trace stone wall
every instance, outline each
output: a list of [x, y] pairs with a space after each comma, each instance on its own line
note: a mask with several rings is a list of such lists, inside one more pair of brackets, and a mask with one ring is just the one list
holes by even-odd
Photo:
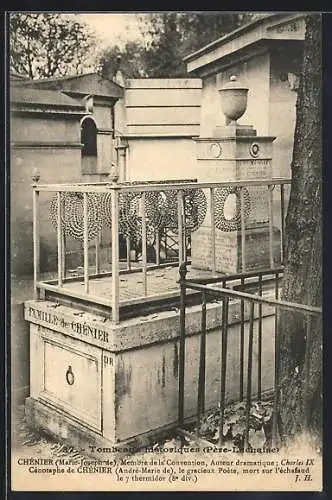
[[225, 118], [221, 110], [218, 91], [223, 85], [229, 82], [230, 76], [235, 75], [239, 81], [249, 87], [248, 98], [248, 104], [246, 112], [239, 120], [239, 124], [253, 125], [256, 130], [258, 135], [271, 135], [269, 132], [269, 85], [270, 63], [269, 53], [265, 53], [256, 56], [244, 62], [231, 65], [221, 72], [208, 76], [203, 79], [200, 133], [200, 137], [211, 137], [216, 126], [225, 125]]
[[[80, 149], [63, 146], [59, 147], [52, 145], [45, 147], [12, 147], [11, 162], [11, 273], [15, 276], [32, 276], [33, 270], [33, 261], [32, 250], [33, 246], [32, 235], [32, 175], [35, 168], [39, 170], [42, 183], [77, 182], [81, 179], [81, 156]], [[55, 250], [56, 234], [48, 218], [49, 204], [52, 194], [42, 194], [40, 210], [41, 226], [41, 246], [45, 248], [45, 259], [46, 257], [46, 248], [53, 248], [53, 254]]]
[[128, 180], [136, 181], [177, 179], [196, 178], [195, 143], [190, 137], [179, 138], [169, 137], [152, 137], [150, 138], [138, 137], [128, 139], [129, 145], [127, 152], [127, 176]]
[[[53, 303], [30, 301], [25, 304], [25, 317], [30, 324], [32, 362], [30, 367], [31, 381], [31, 397], [28, 403], [30, 417], [33, 422], [66, 438], [75, 446], [82, 437], [79, 428], [84, 426], [107, 441], [120, 443], [146, 436], [158, 435], [161, 429], [176, 425], [178, 413], [179, 359], [179, 312], [173, 310], [161, 312], [143, 318], [134, 318], [115, 325], [110, 321], [89, 313], [84, 313], [78, 318], [69, 307], [59, 305], [54, 313]], [[206, 370], [206, 409], [217, 407], [220, 397], [222, 307], [220, 303], [209, 303], [207, 307]], [[201, 322], [201, 305], [187, 307], [186, 322], [185, 383], [185, 418], [193, 416], [196, 410]], [[240, 387], [240, 301], [230, 301], [229, 311], [228, 349], [226, 377], [226, 400], [231, 401], [238, 400]], [[267, 391], [274, 387], [274, 309], [264, 305], [262, 328], [262, 390]], [[252, 393], [257, 392], [258, 358], [258, 325], [256, 308], [254, 327]], [[244, 313], [245, 323], [244, 336], [244, 366], [247, 367], [249, 303], [245, 303]], [[43, 401], [53, 403], [47, 420], [40, 411], [40, 405]], [[65, 375], [69, 365], [75, 375], [75, 385], [66, 384]], [[247, 386], [246, 367], [244, 373], [244, 392]], [[96, 336], [90, 334], [94, 329], [100, 333]]]
[[201, 88], [202, 84], [200, 79], [130, 79], [125, 82], [124, 100], [119, 101], [115, 106], [115, 133], [124, 136], [128, 144], [126, 166], [126, 180], [158, 180], [191, 178], [195, 177], [195, 145], [192, 140], [192, 136], [198, 136], [200, 124]]
[[270, 133], [276, 136], [273, 162], [274, 176], [290, 177], [291, 173], [290, 166], [292, 159], [293, 145], [296, 116], [296, 108], [297, 92], [296, 87], [292, 89], [287, 77], [288, 73], [300, 74], [301, 48], [294, 47], [292, 51], [275, 51], [271, 53], [270, 92], [270, 121], [269, 125]]

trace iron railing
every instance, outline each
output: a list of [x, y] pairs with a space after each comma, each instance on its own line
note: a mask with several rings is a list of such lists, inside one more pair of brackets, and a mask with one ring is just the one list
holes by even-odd
[[[260, 181], [210, 182], [183, 181], [152, 183], [114, 183], [33, 185], [33, 232], [34, 284], [35, 296], [40, 297], [41, 293], [52, 292], [86, 302], [88, 304], [97, 304], [109, 311], [110, 316], [115, 323], [119, 322], [121, 308], [144, 303], [150, 301], [178, 296], [178, 290], [154, 293], [149, 292], [148, 283], [148, 273], [157, 266], [161, 266], [158, 251], [155, 264], [148, 264], [147, 243], [151, 226], [157, 235], [160, 225], [169, 225], [170, 214], [178, 235], [178, 260], [177, 265], [187, 260], [186, 244], [188, 233], [195, 231], [204, 218], [208, 218], [211, 236], [211, 256], [210, 271], [215, 275], [217, 271], [216, 239], [218, 215], [215, 209], [216, 190], [230, 188], [237, 191], [240, 211], [238, 231], [241, 236], [241, 270], [246, 271], [248, 267], [246, 260], [246, 239], [247, 225], [244, 198], [244, 190], [255, 188], [266, 190], [269, 201], [267, 219], [269, 239], [268, 247], [270, 267], [273, 268], [283, 262], [285, 205], [285, 189], [291, 182], [287, 179], [269, 179]], [[57, 270], [55, 279], [42, 279], [40, 269], [41, 226], [40, 221], [41, 212], [40, 197], [42, 193], [55, 193], [53, 216], [56, 230]], [[67, 225], [79, 219], [79, 237], [82, 243], [83, 263], [83, 276], [67, 276], [65, 262]], [[109, 232], [111, 236], [111, 272], [100, 272], [99, 241], [98, 231], [92, 231], [93, 223], [102, 227], [104, 221], [96, 208], [101, 199], [107, 200], [107, 212]], [[142, 275], [141, 291], [137, 296], [120, 301], [120, 274], [140, 271]], [[130, 258], [130, 232], [128, 227], [132, 227], [132, 219], [137, 222], [136, 232], [142, 243], [141, 264], [139, 268], [131, 269]], [[273, 194], [273, 187], [280, 188], [280, 258], [275, 263], [274, 246], [274, 228], [275, 212]], [[111, 296], [97, 295], [91, 292], [90, 282], [94, 279], [107, 276], [112, 280]], [[67, 198], [72, 195], [80, 199], [81, 213], [73, 218], [70, 214], [64, 214]], [[119, 250], [119, 237], [120, 233], [125, 233], [127, 248], [127, 269], [121, 269]], [[95, 236], [95, 264], [92, 270], [89, 261], [89, 246], [91, 246], [91, 231]], [[72, 290], [64, 285], [81, 279], [83, 285], [81, 290]], [[199, 201], [202, 192], [207, 193], [205, 213]], [[165, 197], [172, 200], [164, 212], [161, 206]], [[188, 193], [197, 194], [197, 201], [190, 205]], [[124, 199], [126, 204], [126, 221], [122, 220], [121, 214]]]
[[[255, 397], [260, 402], [262, 398], [262, 339], [264, 334], [262, 326], [262, 306], [271, 306], [274, 311], [274, 376], [272, 426], [272, 443], [276, 443], [280, 421], [279, 398], [280, 337], [279, 316], [281, 310], [288, 310], [302, 314], [306, 314], [310, 318], [315, 315], [322, 315], [322, 308], [316, 307], [279, 300], [281, 281], [284, 272], [282, 268], [243, 273], [222, 278], [204, 279], [186, 279], [187, 269], [186, 263], [182, 263], [180, 267], [180, 325], [179, 360], [178, 424], [180, 432], [187, 434], [184, 430], [185, 418], [185, 364], [186, 342], [186, 312], [187, 290], [195, 290], [201, 294], [201, 324], [198, 367], [198, 381], [196, 415], [196, 437], [200, 437], [201, 418], [206, 410], [205, 403], [206, 382], [205, 377], [206, 368], [207, 320], [207, 302], [212, 299], [218, 302], [222, 306], [220, 365], [219, 430], [219, 445], [223, 444], [224, 438], [223, 433], [226, 398], [225, 394], [227, 375], [229, 320], [229, 304], [236, 302], [240, 303], [240, 361], [239, 374], [240, 400], [245, 402], [246, 408], [246, 423], [244, 439], [244, 446], [247, 447], [249, 442], [250, 412], [253, 396], [252, 390], [254, 330], [256, 330], [258, 350], [256, 363], [258, 385]], [[249, 304], [248, 337], [246, 377], [247, 381], [246, 393], [244, 393], [244, 378], [245, 374], [244, 357], [244, 335], [245, 317], [244, 312], [245, 304]], [[272, 293], [273, 297], [263, 297], [263, 284], [268, 280], [269, 288]], [[255, 318], [255, 306], [259, 307], [256, 319], [256, 328], [254, 328]], [[307, 338], [311, 323], [310, 319], [307, 323]], [[244, 291], [249, 287], [250, 293]]]

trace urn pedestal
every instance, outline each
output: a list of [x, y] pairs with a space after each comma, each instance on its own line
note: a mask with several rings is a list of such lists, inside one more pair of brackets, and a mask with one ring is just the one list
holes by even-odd
[[[211, 270], [228, 274], [269, 267], [280, 263], [280, 235], [278, 229], [273, 226], [271, 207], [274, 199], [266, 186], [251, 186], [239, 188], [234, 187], [216, 188], [207, 192], [209, 210], [203, 224], [192, 236], [192, 267], [200, 269]], [[227, 125], [215, 127], [213, 137], [202, 137], [195, 139], [197, 143], [197, 177], [199, 182], [210, 182], [259, 181], [272, 178], [272, 148], [275, 137], [259, 136], [252, 125], [240, 125], [236, 122], [246, 111], [248, 90], [233, 75], [227, 84], [219, 90], [221, 108], [226, 118]]]
[[[239, 190], [214, 188], [214, 219], [215, 231], [211, 231], [211, 213], [210, 208], [204, 222], [200, 228], [192, 234], [192, 266], [197, 269], [212, 270], [226, 274], [270, 267], [271, 262], [269, 244], [270, 235], [269, 220], [269, 212], [270, 194], [267, 186], [244, 187], [243, 197], [245, 218], [245, 241], [242, 245], [240, 214], [241, 206], [241, 196]], [[267, 137], [257, 136], [256, 131], [250, 126], [231, 125], [216, 128], [214, 137], [206, 138], [197, 138], [197, 176], [199, 182], [226, 182], [252, 180], [258, 181], [270, 179], [272, 174], [272, 152], [274, 137]], [[273, 226], [273, 257], [275, 266], [280, 263], [280, 230]], [[215, 240], [215, 267], [213, 264], [212, 239], [214, 234]], [[211, 192], [207, 191], [208, 207], [211, 207]], [[243, 246], [245, 250], [245, 258], [241, 259]], [[245, 261], [245, 269], [242, 268]]]

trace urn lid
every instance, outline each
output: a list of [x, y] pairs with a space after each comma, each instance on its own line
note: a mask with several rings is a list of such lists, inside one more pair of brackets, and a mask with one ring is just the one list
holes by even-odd
[[248, 91], [248, 88], [244, 86], [241, 82], [238, 81], [236, 75], [235, 77], [234, 75], [230, 77], [230, 81], [220, 88], [220, 91], [227, 90], [235, 90], [233, 89], [239, 90]]

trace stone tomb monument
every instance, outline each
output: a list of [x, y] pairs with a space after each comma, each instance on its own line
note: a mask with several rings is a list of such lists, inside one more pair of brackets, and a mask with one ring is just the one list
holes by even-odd
[[[241, 194], [237, 187], [214, 188], [215, 266], [213, 262], [211, 219], [211, 211], [209, 211], [202, 226], [192, 236], [192, 267], [199, 269], [211, 270], [228, 274], [249, 270], [269, 267], [271, 263], [269, 244], [270, 233], [269, 220], [269, 190], [267, 186], [243, 187], [243, 217], [245, 230], [244, 259], [242, 259], [241, 222]], [[197, 144], [197, 177], [199, 182], [222, 182], [271, 179], [272, 173], [272, 153], [274, 137], [266, 136], [258, 136], [252, 125], [238, 125], [237, 120], [246, 112], [248, 88], [244, 87], [233, 75], [228, 83], [219, 90], [222, 110], [226, 117], [226, 125], [216, 127], [212, 137], [201, 137], [194, 139]], [[280, 264], [280, 231], [274, 227], [272, 220], [273, 234], [273, 256], [274, 264]], [[208, 207], [211, 207], [210, 193], [206, 193], [209, 199]]]
[[[82, 453], [96, 454], [105, 459], [104, 447], [125, 453], [153, 443], [157, 437], [167, 436], [178, 424], [179, 350], [179, 312], [173, 308], [153, 314], [124, 319], [118, 323], [111, 318], [111, 312], [95, 313], [92, 293], [89, 302], [90, 306], [73, 304], [74, 293], [67, 289], [66, 297], [41, 295], [33, 300], [25, 302], [25, 317], [30, 329], [30, 394], [25, 403], [26, 420], [33, 426], [51, 434], [73, 446]], [[270, 174], [273, 138], [257, 137], [252, 127], [242, 127], [232, 122], [216, 131], [216, 137], [198, 139], [198, 163], [201, 173], [200, 180], [222, 181], [269, 178]], [[197, 409], [197, 371], [201, 333], [201, 306], [188, 306], [186, 318], [185, 397], [184, 417], [190, 419]], [[220, 303], [209, 304], [206, 327], [208, 331], [205, 408], [215, 408], [219, 401], [220, 387], [220, 343], [222, 323]], [[252, 210], [245, 221], [247, 234], [246, 257], [248, 265], [266, 265], [265, 253], [260, 257], [259, 250], [268, 248], [267, 202], [259, 189], [248, 190]], [[229, 352], [232, 358], [227, 375], [226, 397], [233, 400], [239, 398], [239, 344], [241, 329], [238, 319], [238, 304], [234, 300], [229, 308]], [[239, 239], [239, 229], [226, 232], [216, 229], [217, 270], [232, 272], [239, 268], [241, 243]], [[274, 358], [274, 319], [268, 306], [263, 312], [263, 329], [262, 392], [273, 387], [273, 372], [270, 368]], [[211, 228], [208, 215], [204, 224], [192, 236], [193, 263], [198, 267], [211, 267]], [[240, 100], [239, 110], [235, 113], [226, 108], [227, 99], [223, 101], [226, 116], [236, 120], [245, 110], [247, 90], [232, 80], [230, 89], [224, 91], [226, 95], [234, 93]], [[214, 222], [222, 228], [220, 198], [226, 193], [218, 193], [215, 188], [215, 208], [220, 208]], [[258, 385], [256, 368], [253, 380], [253, 393]]]

